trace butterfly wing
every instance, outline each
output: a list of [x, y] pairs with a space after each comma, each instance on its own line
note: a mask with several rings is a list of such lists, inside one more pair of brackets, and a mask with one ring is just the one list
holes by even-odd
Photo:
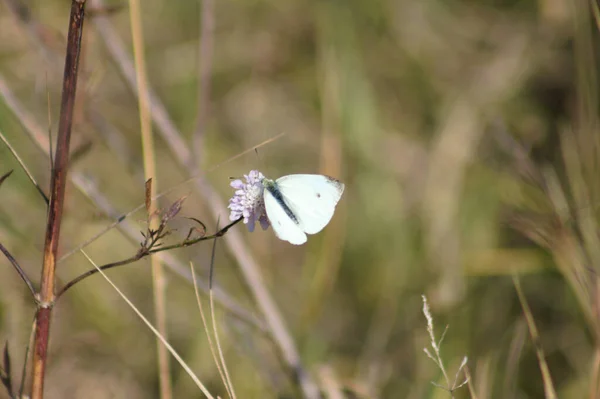
[[307, 241], [306, 235], [300, 226], [296, 221], [292, 220], [278, 201], [269, 190], [264, 189], [264, 199], [266, 212], [272, 227], [277, 237], [290, 243], [296, 245], [301, 245]]
[[329, 222], [333, 216], [335, 208], [344, 190], [344, 184], [337, 180], [323, 175], [297, 174], [282, 177], [276, 180], [276, 185], [287, 205], [297, 218], [301, 230], [308, 234], [315, 234], [322, 230]]

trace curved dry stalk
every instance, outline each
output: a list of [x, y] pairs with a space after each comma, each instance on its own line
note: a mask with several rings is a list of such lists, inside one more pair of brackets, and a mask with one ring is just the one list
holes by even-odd
[[[226, 379], [225, 380], [228, 385], [228, 390], [232, 399], [236, 399], [235, 391], [232, 383], [224, 357], [220, 342], [219, 335], [217, 329], [217, 325], [215, 317], [215, 313], [213, 297], [212, 292], [212, 286], [214, 274], [214, 268], [215, 258], [217, 239], [213, 240], [213, 245], [211, 255], [210, 269], [209, 280], [209, 299], [211, 314], [211, 320], [217, 349], [219, 356], [225, 375]], [[217, 221], [217, 225], [219, 224]]]
[[[218, 371], [220, 377], [223, 383], [230, 398], [233, 397], [229, 389], [229, 384], [226, 378], [222, 368], [221, 363], [217, 357], [214, 346], [203, 309], [200, 298], [198, 290], [197, 284], [194, 283], [194, 289], [196, 300], [201, 317], [205, 332], [206, 332], [210, 350], [214, 361]], [[190, 270], [193, 276], [195, 275], [193, 263], [190, 260]]]

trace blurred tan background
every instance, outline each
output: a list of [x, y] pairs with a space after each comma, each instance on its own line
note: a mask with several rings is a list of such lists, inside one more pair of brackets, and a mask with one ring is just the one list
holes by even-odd
[[[471, 391], [465, 386], [455, 392], [457, 398], [538, 398], [546, 396], [540, 366], [546, 363], [558, 398], [597, 397], [600, 357], [597, 309], [599, 167], [597, 54], [598, 32], [593, 1], [537, 0], [216, 1], [210, 16], [215, 27], [203, 37], [212, 44], [212, 52], [199, 56], [203, 2], [144, 0], [142, 14], [148, 81], [201, 170], [224, 204], [233, 192], [228, 182], [255, 168], [272, 178], [294, 173], [324, 173], [344, 180], [347, 188], [330, 225], [300, 248], [278, 240], [271, 230], [248, 233], [243, 225], [236, 226], [257, 265], [308, 372], [328, 397], [447, 398], [452, 395], [430, 382], [446, 385], [437, 366], [422, 351], [429, 343], [420, 295], [429, 297], [438, 337], [449, 324], [441, 353], [452, 380], [465, 354], [471, 374]], [[89, 2], [72, 145], [71, 177], [79, 179], [68, 187], [60, 251], [64, 255], [145, 200], [137, 98], [124, 77], [115, 47], [122, 43], [125, 56], [132, 57], [128, 2]], [[49, 398], [159, 398], [155, 338], [101, 276], [93, 276], [67, 293], [55, 308], [46, 391]], [[49, 129], [56, 135], [70, 1], [0, 1], [0, 129], [44, 189], [49, 185], [49, 159], [41, 149]], [[239, 398], [290, 398], [303, 396], [269, 334], [218, 305], [217, 318], [224, 355]], [[39, 279], [46, 213], [43, 201], [5, 145], [0, 144], [0, 174], [16, 170], [0, 187], [0, 239], [36, 283]], [[227, 396], [210, 353], [190, 281], [166, 269], [169, 340], [214, 395]], [[17, 382], [35, 308], [27, 289], [4, 257], [0, 264], [0, 341], [8, 341]], [[224, 294], [261, 324], [265, 320], [239, 267], [240, 255], [219, 240], [215, 260], [215, 282]], [[158, 201], [164, 208], [183, 195], [189, 196], [167, 242], [180, 240], [192, 223], [183, 217], [200, 218], [212, 232], [220, 216], [195, 183], [187, 182]], [[108, 272], [121, 289], [152, 320], [153, 305], [149, 259]], [[158, 191], [163, 191], [190, 178], [155, 123]], [[87, 248], [98, 265], [134, 255], [139, 245], [120, 230], [112, 229]], [[207, 242], [169, 252], [185, 275], [190, 260], [206, 282], [212, 245]], [[536, 326], [545, 361], [538, 359], [511, 276], [518, 274]], [[204, 397], [183, 369], [173, 361], [171, 374], [175, 399]], [[77, 253], [58, 266], [62, 283], [92, 267]], [[199, 64], [211, 64], [209, 97], [199, 100]], [[285, 135], [228, 163], [220, 163], [281, 133]], [[138, 230], [147, 229], [143, 210], [128, 217]], [[203, 135], [194, 139], [200, 117]]]

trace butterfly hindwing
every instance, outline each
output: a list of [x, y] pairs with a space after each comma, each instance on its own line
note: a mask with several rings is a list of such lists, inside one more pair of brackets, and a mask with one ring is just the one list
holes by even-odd
[[306, 235], [298, 223], [289, 216], [284, 208], [268, 189], [264, 189], [264, 201], [267, 215], [277, 237], [293, 244], [298, 245], [305, 243], [307, 239]]
[[[336, 206], [344, 190], [344, 184], [335, 179], [322, 175], [296, 174], [282, 177], [276, 180], [276, 185], [284, 201], [297, 219], [299, 228], [308, 234], [314, 234], [319, 232], [328, 224], [332, 217]], [[296, 225], [295, 221], [289, 220]], [[277, 201], [274, 197], [272, 201]], [[284, 214], [286, 210], [281, 210]], [[269, 206], [266, 207], [268, 212]]]

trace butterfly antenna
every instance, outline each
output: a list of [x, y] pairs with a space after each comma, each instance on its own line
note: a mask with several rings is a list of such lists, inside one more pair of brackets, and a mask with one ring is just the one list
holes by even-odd
[[261, 155], [263, 154], [259, 153], [259, 147], [255, 147], [254, 150], [257, 160], [258, 158], [258, 163], [260, 168], [263, 172], [263, 175], [266, 167], [264, 163], [264, 161]]

